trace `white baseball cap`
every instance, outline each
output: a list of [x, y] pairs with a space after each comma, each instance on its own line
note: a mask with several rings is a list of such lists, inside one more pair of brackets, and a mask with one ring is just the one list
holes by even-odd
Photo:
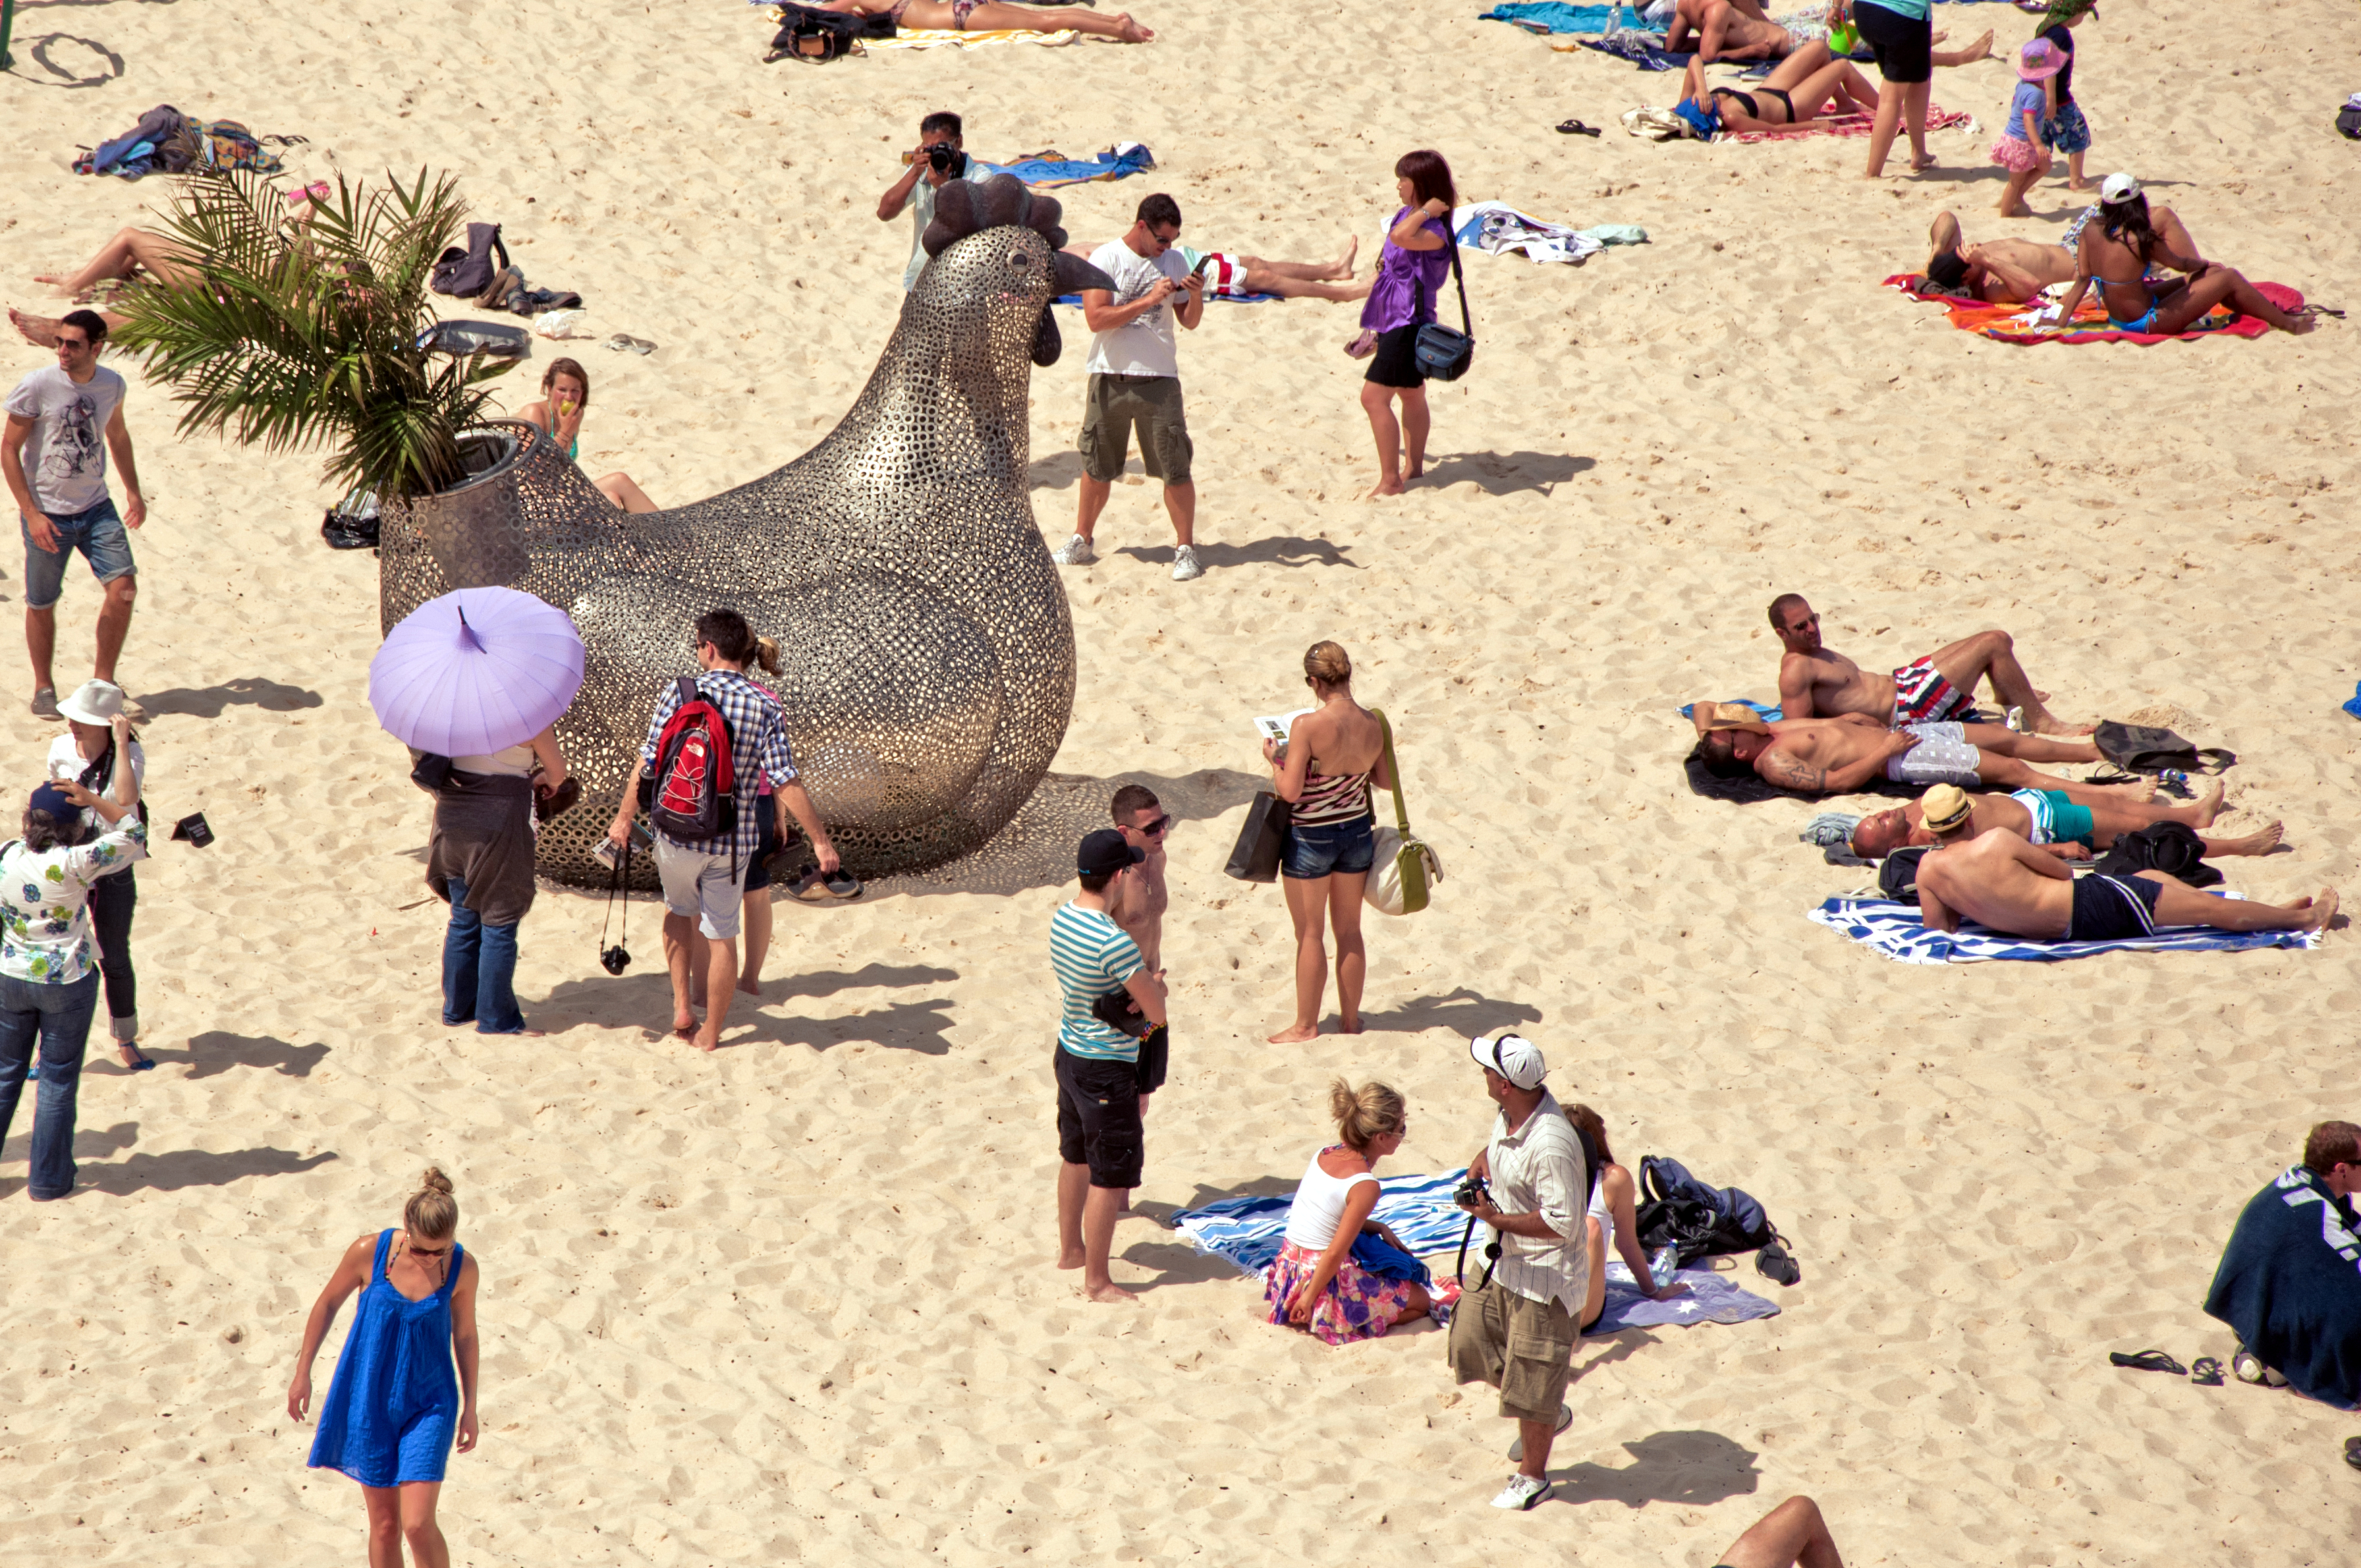
[[2136, 177], [2132, 173], [2121, 171], [2108, 175], [2101, 185], [2102, 201], [2106, 203], [2118, 203], [2128, 201], [2140, 194], [2141, 187]]
[[1548, 1069], [1541, 1050], [1526, 1038], [1510, 1032], [1492, 1036], [1475, 1036], [1469, 1043], [1469, 1055], [1477, 1064], [1498, 1073], [1518, 1089], [1529, 1091], [1540, 1086]]

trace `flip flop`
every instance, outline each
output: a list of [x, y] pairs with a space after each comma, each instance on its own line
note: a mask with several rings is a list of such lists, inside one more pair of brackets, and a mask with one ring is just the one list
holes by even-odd
[[123, 1042], [118, 1044], [118, 1051], [127, 1047], [139, 1058], [133, 1062], [120, 1063], [126, 1071], [136, 1072], [152, 1070], [156, 1068], [157, 1064], [153, 1058], [147, 1056], [135, 1043]]
[[1791, 1287], [1801, 1279], [1801, 1269], [1783, 1245], [1783, 1238], [1775, 1238], [1758, 1250], [1757, 1256], [1758, 1272], [1784, 1287]]
[[2343, 1455], [2345, 1463], [2357, 1470], [2361, 1470], [2361, 1435], [2346, 1439], [2343, 1450]]
[[2213, 1357], [2200, 1357], [2192, 1365], [2190, 1375], [2191, 1382], [2203, 1387], [2221, 1387], [2224, 1384], [2224, 1369], [2220, 1361]]
[[859, 880], [840, 872], [832, 876], [824, 876], [816, 867], [785, 884], [790, 896], [807, 903], [848, 901], [860, 897], [865, 891], [865, 886]]
[[1579, 119], [1571, 118], [1557, 125], [1554, 128], [1561, 134], [1587, 136], [1596, 137], [1601, 135], [1600, 129], [1587, 126]]
[[2164, 1372], [2179, 1376], [2187, 1375], [2189, 1369], [2162, 1351], [2151, 1349], [2128, 1355], [2123, 1353], [2110, 1353], [2110, 1363], [2116, 1366], [2142, 1370]]

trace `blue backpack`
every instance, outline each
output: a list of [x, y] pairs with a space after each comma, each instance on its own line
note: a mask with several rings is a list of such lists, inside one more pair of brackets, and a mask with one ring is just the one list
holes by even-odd
[[1777, 1234], [1761, 1203], [1739, 1189], [1717, 1189], [1696, 1179], [1686, 1168], [1671, 1158], [1650, 1156], [1642, 1160], [1642, 1199], [1634, 1217], [1642, 1245], [1652, 1251], [1669, 1245], [1676, 1249], [1678, 1266], [1686, 1266], [1697, 1257], [1753, 1250], [1771, 1243]]

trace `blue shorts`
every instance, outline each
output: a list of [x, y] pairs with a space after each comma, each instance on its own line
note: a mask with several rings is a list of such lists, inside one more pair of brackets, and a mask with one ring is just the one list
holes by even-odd
[[78, 549], [86, 558], [96, 579], [103, 585], [136, 574], [126, 531], [110, 498], [80, 513], [49, 515], [57, 536], [58, 549], [51, 553], [35, 545], [28, 524], [19, 516], [26, 546], [26, 602], [28, 609], [49, 609], [59, 603], [68, 558]]
[[2045, 145], [2059, 152], [2070, 155], [2085, 152], [2092, 145], [2092, 136], [2086, 120], [2078, 105], [2070, 103], [2060, 105], [2057, 116], [2041, 123], [2040, 131]]
[[1283, 875], [1293, 880], [1315, 880], [1333, 873], [1366, 874], [1374, 863], [1372, 819], [1365, 816], [1355, 820], [1290, 828], [1282, 866]]

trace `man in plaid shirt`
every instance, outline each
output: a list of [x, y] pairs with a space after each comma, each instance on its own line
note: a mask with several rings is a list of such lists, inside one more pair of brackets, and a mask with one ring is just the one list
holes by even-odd
[[[766, 777], [775, 800], [780, 839], [785, 839], [790, 813], [810, 839], [824, 874], [839, 871], [841, 861], [797, 775], [777, 701], [743, 674], [757, 652], [755, 636], [736, 610], [721, 608], [697, 618], [692, 639], [699, 668], [698, 694], [721, 711], [730, 728], [736, 813], [734, 830], [708, 839], [682, 841], [656, 829], [654, 859], [664, 898], [664, 946], [674, 993], [673, 1033], [708, 1051], [715, 1048], [737, 985], [737, 945], [744, 885], [760, 838], [759, 795]], [[656, 762], [658, 740], [682, 701], [676, 682], [668, 682], [659, 697], [637, 763], [625, 785], [609, 837], [619, 846], [626, 844], [638, 806], [639, 780]], [[690, 1003], [691, 936], [706, 938], [708, 1015], [700, 1026]]]

